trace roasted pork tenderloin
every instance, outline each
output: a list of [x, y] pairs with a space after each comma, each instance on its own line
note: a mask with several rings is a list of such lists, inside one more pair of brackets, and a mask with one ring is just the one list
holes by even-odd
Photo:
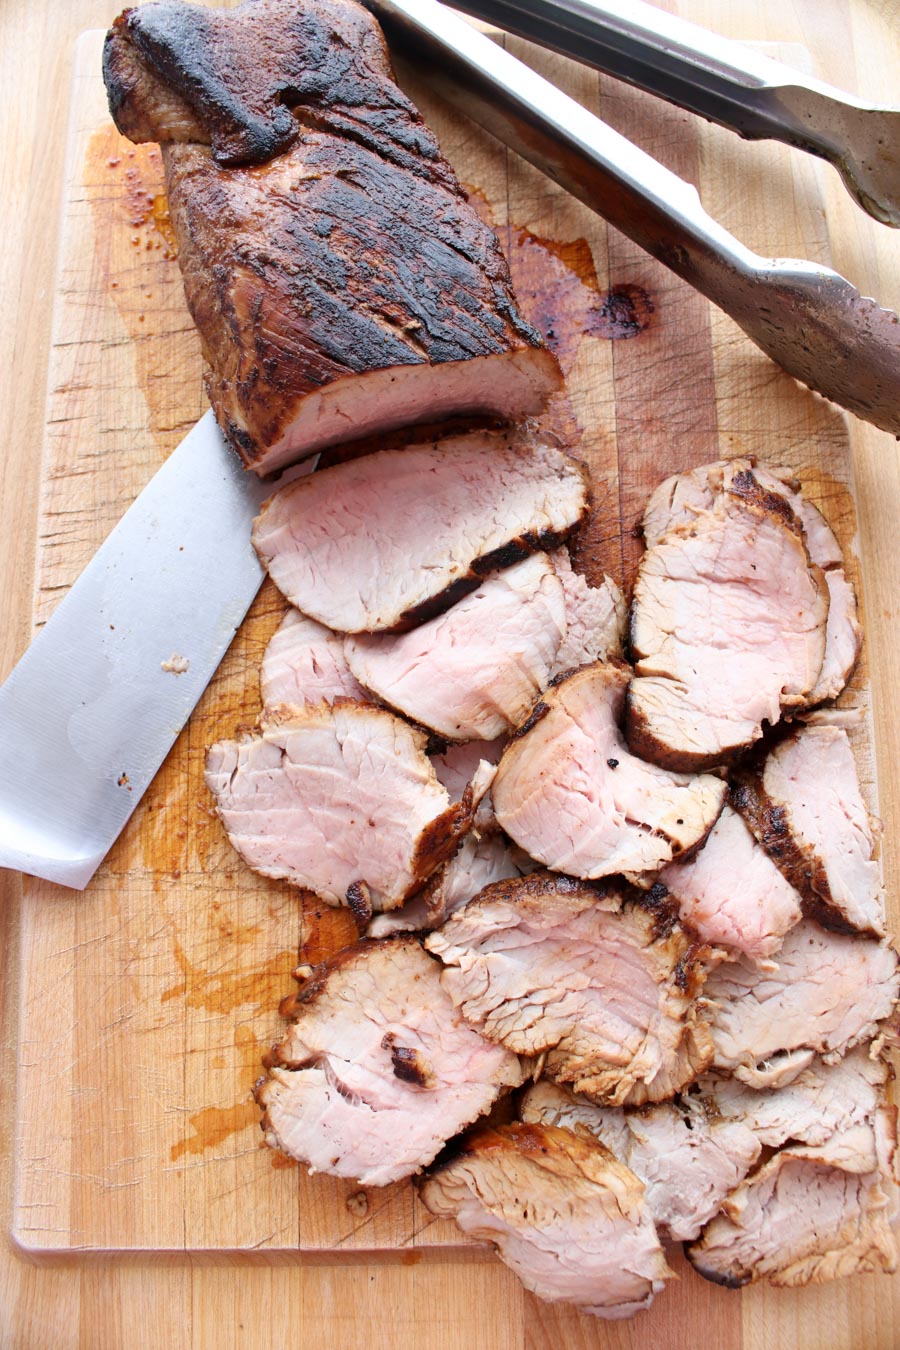
[[885, 1129], [890, 1134], [894, 1108], [888, 1105], [886, 1094], [891, 1075], [887, 1063], [867, 1043], [849, 1052], [846, 1057], [830, 1064], [817, 1057], [789, 1083], [773, 1090], [757, 1090], [728, 1075], [706, 1074], [689, 1089], [711, 1118], [740, 1125], [751, 1132], [762, 1146], [775, 1149], [791, 1141], [820, 1147], [827, 1144], [829, 1156], [849, 1171], [870, 1172], [880, 1166], [876, 1145], [877, 1135]]
[[465, 1234], [494, 1243], [500, 1256], [530, 1291], [547, 1301], [573, 1304], [579, 1311], [610, 1319], [626, 1318], [648, 1307], [672, 1274], [665, 1260], [640, 1181], [598, 1142], [556, 1127], [514, 1123], [494, 1129], [476, 1128], [419, 1182], [419, 1193], [427, 1208], [437, 1216], [454, 1218]]
[[496, 739], [522, 722], [547, 684], [567, 628], [564, 589], [547, 555], [540, 552], [486, 578], [478, 588], [442, 614], [407, 633], [359, 635], [345, 639], [346, 660], [356, 680], [378, 698], [413, 721], [451, 740]]
[[645, 762], [627, 750], [619, 725], [629, 680], [627, 669], [619, 665], [599, 664], [583, 668], [548, 690], [503, 753], [491, 791], [498, 823], [527, 853], [553, 870], [588, 879], [620, 873], [639, 875], [653, 873], [706, 838], [723, 805], [727, 785], [715, 776], [679, 774]]
[[741, 1122], [719, 1119], [696, 1097], [686, 1093], [672, 1101], [630, 1110], [598, 1106], [557, 1085], [542, 1080], [526, 1090], [520, 1103], [520, 1116], [524, 1122], [563, 1127], [576, 1132], [589, 1132], [644, 1182], [646, 1203], [660, 1232], [675, 1241], [695, 1239], [729, 1193], [735, 1189], [760, 1156], [761, 1145], [754, 1133]]
[[268, 1055], [268, 1075], [256, 1088], [256, 1098], [265, 1111], [262, 1123], [267, 1142], [319, 1171], [378, 1187], [414, 1174], [433, 1159], [447, 1140], [489, 1109], [502, 1092], [521, 1083], [525, 1071], [515, 1055], [481, 1037], [458, 1013], [440, 985], [440, 968], [413, 937], [380, 940], [364, 940], [314, 968], [298, 994], [285, 1001], [282, 1009], [293, 1019], [287, 1033]]
[[723, 947], [734, 955], [743, 955], [762, 963], [776, 954], [787, 931], [802, 918], [801, 897], [756, 840], [742, 818], [727, 802], [700, 850], [689, 861], [671, 863], [661, 870], [656, 884], [659, 893], [664, 890], [677, 904], [681, 921], [693, 928], [704, 942]]
[[731, 762], [761, 737], [765, 724], [776, 724], [784, 712], [806, 706], [822, 670], [830, 594], [821, 568], [811, 562], [800, 523], [782, 496], [765, 491], [751, 471], [735, 473], [708, 510], [669, 531], [641, 560], [634, 589], [631, 616], [631, 645], [636, 675], [629, 690], [626, 719], [627, 740], [633, 752], [678, 771], [700, 770]]
[[465, 435], [373, 454], [327, 468], [280, 489], [265, 505], [252, 530], [255, 547], [276, 585], [296, 607], [333, 630], [349, 633], [408, 629], [440, 612], [477, 586], [492, 571], [559, 543], [587, 514], [588, 490], [585, 469], [557, 449], [519, 436], [494, 432]]
[[781, 497], [786, 501], [800, 522], [811, 561], [823, 570], [829, 594], [829, 605], [823, 663], [817, 680], [807, 699], [810, 704], [837, 697], [846, 684], [859, 656], [862, 639], [855, 594], [844, 572], [842, 554], [836, 537], [820, 511], [803, 496], [799, 482], [787, 468], [759, 464], [752, 458], [730, 461], [718, 461], [668, 478], [650, 495], [642, 521], [642, 529], [648, 548], [653, 548], [675, 526], [693, 523], [701, 513], [712, 509], [717, 496], [728, 487], [735, 474], [751, 471], [763, 490]]
[[704, 988], [714, 1052], [713, 1067], [730, 1073], [753, 1088], [777, 1087], [789, 1082], [810, 1065], [816, 1052], [830, 1063], [878, 1033], [879, 1023], [891, 1015], [900, 994], [896, 952], [887, 945], [859, 935], [845, 935], [825, 930], [810, 920], [803, 920], [787, 933], [771, 968], [761, 971], [749, 957], [721, 964], [710, 973]]
[[639, 1103], [668, 1098], [703, 1071], [711, 1062], [712, 1048], [697, 995], [704, 983], [707, 953], [673, 921], [660, 933], [657, 915], [640, 904], [624, 900], [621, 888], [597, 887], [542, 872], [488, 886], [426, 939], [426, 946], [446, 966], [441, 983], [465, 1017], [486, 1036], [523, 1055], [541, 1056], [541, 1073], [603, 1104]]
[[333, 905], [350, 905], [364, 924], [374, 911], [396, 908], [419, 889], [454, 854], [473, 819], [474, 803], [471, 789], [455, 804], [439, 781], [425, 751], [427, 736], [383, 708], [340, 698], [332, 705], [280, 709], [264, 723], [260, 732], [243, 740], [216, 743], [207, 754], [206, 781], [231, 842], [252, 869], [308, 888]]
[[858, 1273], [893, 1272], [897, 1264], [897, 1248], [891, 1224], [896, 1210], [896, 1188], [892, 1175], [893, 1141], [881, 1145], [882, 1163], [878, 1170], [861, 1172], [832, 1157], [827, 1147], [798, 1145], [778, 1151], [756, 1172], [747, 1177], [723, 1205], [723, 1211], [708, 1224], [701, 1239], [687, 1248], [688, 1258], [701, 1276], [734, 1289], [765, 1278], [774, 1285], [791, 1287], [815, 1284]]
[[557, 652], [550, 677], [554, 677], [583, 665], [622, 657], [627, 617], [627, 607], [620, 588], [607, 574], [598, 586], [591, 586], [584, 576], [574, 570], [567, 549], [553, 551], [551, 561], [563, 587], [566, 617], [566, 633]]
[[538, 412], [562, 383], [558, 363], [516, 308], [508, 268], [495, 234], [475, 212], [420, 114], [394, 82], [386, 46], [374, 17], [352, 0], [259, 0], [221, 11], [170, 0], [123, 11], [107, 35], [103, 75], [117, 128], [136, 142], [157, 141], [162, 145], [168, 200], [189, 309], [200, 333], [210, 399], [224, 435], [250, 468], [267, 475], [323, 447], [461, 414], [516, 419]]
[[353, 676], [344, 656], [344, 637], [290, 608], [265, 649], [260, 674], [260, 689], [263, 706], [270, 708], [285, 704], [300, 706], [324, 702], [331, 703], [338, 698], [365, 700], [369, 697]]
[[758, 840], [790, 884], [800, 893], [805, 912], [827, 927], [846, 932], [860, 931], [882, 936], [886, 920], [879, 865], [875, 858], [880, 825], [869, 813], [863, 799], [850, 740], [844, 728], [826, 725], [807, 725], [779, 740], [761, 762], [758, 757], [737, 771], [733, 801]]
[[394, 932], [411, 931], [420, 932], [433, 930], [487, 887], [497, 882], [517, 878], [533, 870], [534, 864], [496, 828], [479, 829], [476, 824], [465, 837], [457, 853], [433, 876], [422, 890], [399, 909], [376, 915], [369, 926], [368, 933], [372, 936], [385, 936]]

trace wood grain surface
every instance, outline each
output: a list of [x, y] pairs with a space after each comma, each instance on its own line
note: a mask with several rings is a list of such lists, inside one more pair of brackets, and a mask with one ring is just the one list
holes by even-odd
[[[371, 1195], [362, 1221], [346, 1209], [349, 1186], [276, 1165], [260, 1139], [248, 1092], [303, 938], [313, 956], [342, 938], [344, 921], [243, 870], [210, 817], [198, 770], [205, 744], [255, 715], [255, 667], [281, 604], [267, 588], [210, 691], [93, 887], [83, 898], [32, 881], [10, 886], [5, 918], [22, 965], [9, 960], [8, 1061], [20, 1060], [13, 1199], [7, 1174], [7, 1210], [19, 1247], [80, 1261], [78, 1269], [30, 1270], [10, 1255], [0, 1305], [0, 1339], [14, 1345], [133, 1345], [159, 1346], [287, 1343], [475, 1346], [727, 1345], [894, 1346], [897, 1280], [866, 1278], [812, 1291], [721, 1291], [689, 1275], [647, 1315], [618, 1327], [533, 1301], [503, 1269], [423, 1212], [406, 1186]], [[28, 636], [28, 596], [41, 622], [126, 505], [203, 408], [196, 339], [183, 306], [155, 150], [125, 146], [106, 123], [91, 41], [79, 48], [68, 136], [63, 113], [74, 33], [113, 16], [96, 5], [75, 5], [4, 12], [4, 72], [17, 95], [5, 117], [8, 185], [32, 230], [17, 215], [2, 277], [19, 322], [4, 374], [9, 431], [17, 412], [30, 437], [13, 437], [3, 466], [4, 564], [21, 623], [6, 636], [7, 667]], [[882, 815], [890, 828], [884, 856], [889, 887], [896, 883], [897, 775], [894, 521], [900, 493], [895, 444], [801, 390], [756, 352], [729, 321], [549, 183], [430, 100], [425, 85], [408, 85], [507, 247], [524, 306], [552, 330], [569, 377], [570, 405], [556, 410], [555, 424], [578, 434], [597, 481], [597, 513], [577, 555], [627, 577], [637, 548], [629, 533], [648, 486], [670, 468], [752, 449], [794, 464], [862, 562]], [[700, 186], [705, 205], [752, 247], [827, 261], [896, 306], [898, 240], [862, 218], [824, 167], [778, 146], [745, 146], [723, 132], [553, 58], [535, 61], [615, 125]], [[851, 87], [858, 70], [870, 95], [889, 95], [890, 7], [858, 5], [681, 7], [681, 12], [739, 36], [802, 41], [781, 53]], [[152, 1259], [188, 1252], [239, 1263], [227, 1270], [88, 1267], [111, 1251]], [[289, 1271], [245, 1269], [250, 1260], [287, 1261], [300, 1247], [343, 1264]], [[610, 338], [630, 301], [640, 334]], [[10, 54], [14, 46], [41, 89], [32, 89]], [[869, 682], [862, 666], [851, 697], [865, 700]], [[14, 1113], [10, 1076], [3, 1081], [8, 1120]], [[60, 208], [58, 275], [53, 266]], [[38, 374], [49, 390], [41, 409]]]

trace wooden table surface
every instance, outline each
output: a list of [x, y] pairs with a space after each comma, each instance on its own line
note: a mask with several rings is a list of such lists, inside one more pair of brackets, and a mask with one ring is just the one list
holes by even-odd
[[[632, 1346], [641, 1342], [640, 1320], [618, 1326], [546, 1313], [499, 1263], [282, 1267], [92, 1264], [40, 1267], [21, 1263], [4, 1242], [0, 1243], [0, 1347], [157, 1347], [304, 1346], [357, 1347], [487, 1348]], [[9, 669], [29, 639], [37, 491], [67, 97], [74, 39], [84, 28], [106, 26], [118, 10], [106, 0], [3, 0], [0, 5], [1, 183], [7, 208], [0, 259], [4, 356], [0, 365], [3, 453], [0, 463], [0, 566], [6, 603], [0, 631], [0, 676]], [[890, 438], [851, 418], [877, 740], [881, 810], [887, 827], [884, 855], [887, 884], [893, 890], [900, 875], [900, 653], [896, 625], [900, 564], [894, 533], [900, 517], [900, 450]], [[900, 16], [897, 0], [673, 0], [667, 7], [736, 39], [802, 43], [818, 76], [875, 100], [897, 101]], [[808, 1294], [755, 1290], [742, 1296], [741, 1321], [726, 1332], [728, 1350], [797, 1347], [797, 1312], [804, 1307], [804, 1350], [900, 1346], [900, 1324], [873, 1317], [868, 1280], [860, 1280], [849, 1300], [835, 1300], [829, 1287], [817, 1291], [812, 1317]], [[900, 310], [900, 235], [869, 221], [829, 172], [827, 208], [835, 267], [867, 293]], [[0, 873], [0, 969], [3, 989], [0, 1082], [0, 1201], [7, 1230], [12, 1171], [18, 877]], [[687, 1347], [675, 1325], [650, 1350]], [[726, 1342], [710, 1329], [709, 1350], [726, 1350]]]

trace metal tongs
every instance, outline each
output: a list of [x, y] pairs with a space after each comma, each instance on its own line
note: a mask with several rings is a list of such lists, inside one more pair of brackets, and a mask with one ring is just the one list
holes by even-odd
[[[445, 98], [591, 208], [731, 316], [766, 354], [801, 382], [877, 426], [900, 437], [900, 317], [859, 294], [849, 281], [830, 269], [810, 261], [764, 258], [749, 250], [704, 211], [695, 187], [686, 183], [555, 86], [435, 0], [363, 0], [381, 21], [390, 42], [417, 57], [429, 59], [431, 85]], [[510, 10], [503, 23], [526, 32], [511, 10], [521, 14], [525, 6], [498, 3], [490, 11]], [[480, 0], [460, 0], [471, 12], [487, 14]]]
[[748, 139], [776, 139], [824, 158], [836, 166], [849, 192], [863, 209], [882, 223], [900, 228], [900, 110], [872, 106], [842, 91], [639, 0], [454, 0], [457, 9], [623, 80], [733, 130]]

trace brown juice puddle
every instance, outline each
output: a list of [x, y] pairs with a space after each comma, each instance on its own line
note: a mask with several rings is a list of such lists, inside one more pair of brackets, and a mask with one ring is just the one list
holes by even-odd
[[564, 375], [569, 375], [584, 337], [619, 340], [637, 337], [650, 323], [655, 307], [642, 286], [625, 283], [601, 293], [589, 242], [584, 238], [563, 242], [541, 237], [525, 229], [512, 226], [508, 255], [514, 289], [526, 318], [537, 328], [559, 359]]
[[[173, 952], [176, 963], [184, 978], [166, 989], [159, 995], [162, 1003], [183, 998], [187, 1007], [217, 1013], [229, 1013], [240, 1007], [251, 1006], [261, 1011], [274, 1009], [291, 986], [291, 974], [297, 963], [297, 952], [293, 949], [282, 950], [249, 969], [232, 967], [218, 968], [210, 970], [190, 962], [177, 936], [173, 940]], [[246, 942], [254, 941], [262, 929], [256, 926], [245, 926], [237, 936], [232, 932], [223, 942], [223, 954], [237, 947], [242, 939]]]
[[170, 1160], [175, 1162], [186, 1154], [199, 1155], [222, 1144], [226, 1139], [254, 1125], [258, 1127], [260, 1119], [260, 1109], [250, 1095], [256, 1081], [260, 1075], [261, 1045], [257, 1038], [247, 1026], [237, 1026], [234, 1035], [234, 1043], [241, 1064], [240, 1077], [247, 1088], [243, 1099], [233, 1105], [222, 1107], [213, 1106], [204, 1108], [189, 1117], [188, 1123], [194, 1133], [171, 1145]]

